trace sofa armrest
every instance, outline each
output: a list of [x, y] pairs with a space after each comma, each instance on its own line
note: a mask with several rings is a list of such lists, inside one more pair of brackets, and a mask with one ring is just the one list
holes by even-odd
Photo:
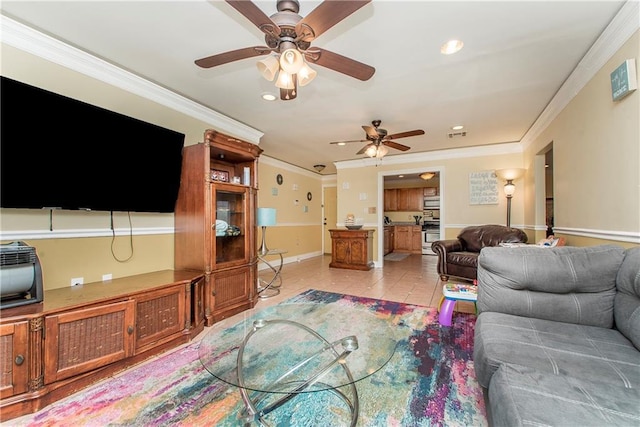
[[498, 247], [483, 248], [478, 259], [478, 297], [477, 306], [479, 313], [489, 311], [534, 318], [611, 328], [613, 324], [613, 309], [616, 292], [616, 276], [624, 257], [624, 251], [621, 247], [610, 245], [588, 247], [518, 247], [514, 248]]
[[453, 239], [449, 240], [440, 240], [433, 242], [431, 246], [433, 251], [437, 254], [441, 254], [445, 255], [449, 252], [458, 251], [463, 251], [464, 249], [461, 241], [457, 239]]

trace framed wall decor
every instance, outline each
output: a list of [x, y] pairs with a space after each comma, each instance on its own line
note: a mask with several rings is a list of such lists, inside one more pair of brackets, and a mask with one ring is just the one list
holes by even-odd
[[470, 205], [475, 205], [498, 204], [498, 183], [495, 171], [480, 171], [478, 172], [473, 172], [469, 174], [469, 183]]
[[221, 170], [213, 169], [211, 169], [211, 179], [214, 181], [229, 182], [229, 172]]

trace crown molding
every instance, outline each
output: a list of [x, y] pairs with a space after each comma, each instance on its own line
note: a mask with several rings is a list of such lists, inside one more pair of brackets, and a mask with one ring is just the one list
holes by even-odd
[[407, 154], [396, 155], [383, 157], [382, 159], [366, 158], [345, 161], [335, 162], [336, 169], [340, 170], [344, 169], [359, 168], [364, 166], [387, 165], [401, 165], [411, 163], [474, 157], [491, 156], [506, 154], [522, 153], [522, 147], [520, 143], [513, 142], [509, 143], [495, 144], [463, 148], [450, 149]]
[[135, 94], [209, 124], [220, 131], [243, 140], [258, 144], [263, 133], [257, 130], [166, 89], [158, 85], [113, 65], [107, 62], [11, 19], [1, 14], [0, 21], [2, 29], [0, 36], [1, 42], [49, 61]]
[[295, 173], [311, 178], [317, 179], [321, 179], [323, 176], [319, 174], [289, 163], [267, 156], [263, 154], [259, 158], [259, 164], [264, 164], [276, 167], [290, 172]]
[[531, 127], [522, 138], [521, 143], [525, 149], [532, 144], [570, 102], [585, 86], [606, 63], [640, 27], [640, 3], [636, 0], [631, 0], [626, 2], [581, 60]]

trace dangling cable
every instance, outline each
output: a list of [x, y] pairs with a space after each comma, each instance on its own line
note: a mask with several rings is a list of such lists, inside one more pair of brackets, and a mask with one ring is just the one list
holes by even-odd
[[124, 259], [119, 259], [116, 255], [114, 251], [114, 245], [116, 236], [115, 234], [115, 230], [113, 222], [113, 211], [111, 211], [111, 224], [112, 236], [111, 251], [112, 255], [116, 261], [121, 262], [121, 263], [126, 262], [132, 258], [134, 251], [133, 247], [132, 228], [131, 217], [130, 212], [127, 212], [129, 223], [130, 250], [131, 252], [128, 258]]

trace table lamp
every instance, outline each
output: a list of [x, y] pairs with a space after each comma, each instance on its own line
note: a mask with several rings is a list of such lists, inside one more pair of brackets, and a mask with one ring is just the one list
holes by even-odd
[[260, 247], [258, 251], [260, 255], [266, 255], [269, 251], [267, 247], [265, 239], [267, 226], [276, 226], [276, 208], [257, 208], [257, 225], [262, 227], [262, 239]]

